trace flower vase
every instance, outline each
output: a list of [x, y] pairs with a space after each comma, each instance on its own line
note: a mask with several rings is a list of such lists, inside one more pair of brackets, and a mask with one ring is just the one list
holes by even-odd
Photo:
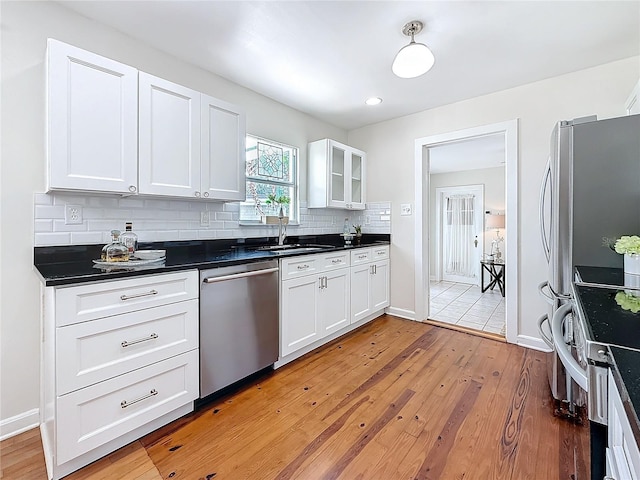
[[625, 275], [640, 275], [640, 254], [632, 254], [624, 253], [624, 271]]

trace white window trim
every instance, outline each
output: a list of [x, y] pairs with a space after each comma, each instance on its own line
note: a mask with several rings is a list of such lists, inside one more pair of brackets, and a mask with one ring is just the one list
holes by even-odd
[[[256, 140], [292, 149], [296, 151], [296, 158], [292, 166], [291, 164], [293, 181], [292, 183], [280, 181], [265, 180], [265, 178], [246, 176], [245, 182], [253, 181], [275, 185], [294, 188], [289, 211], [290, 220], [288, 224], [294, 226], [300, 225], [300, 201], [299, 197], [300, 185], [299, 177], [300, 149], [299, 147], [263, 137], [247, 133], [245, 137], [251, 137]], [[247, 220], [239, 219], [239, 226], [256, 227], [278, 227], [278, 225], [267, 225], [258, 220]], [[291, 213], [296, 214], [291, 218]]]

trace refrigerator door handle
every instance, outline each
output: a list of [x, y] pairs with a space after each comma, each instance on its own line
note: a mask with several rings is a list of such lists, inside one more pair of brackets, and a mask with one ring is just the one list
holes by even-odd
[[548, 336], [544, 330], [543, 326], [546, 322], [548, 325], [548, 314], [543, 314], [538, 320], [538, 330], [542, 339], [547, 345], [550, 349], [554, 350], [554, 346], [553, 339]]
[[[551, 159], [549, 156], [546, 166], [540, 191], [539, 208], [539, 215], [540, 231], [543, 249], [548, 263], [550, 259], [550, 246], [545, 224], [545, 208], [544, 210], [546, 193], [547, 189], [550, 184], [551, 170]], [[553, 213], [551, 210], [551, 216]]]
[[556, 292], [551, 285], [547, 283], [547, 287], [551, 293], [552, 297], [559, 300], [571, 300], [572, 298], [571, 294], [565, 294]]
[[538, 285], [538, 290], [541, 295], [549, 305], [553, 305], [555, 299], [551, 294], [546, 292], [545, 289], [551, 288], [549, 287], [549, 283], [548, 281], [544, 281]]
[[584, 391], [588, 392], [587, 375], [586, 371], [577, 361], [573, 356], [568, 345], [564, 342], [564, 338], [562, 328], [565, 318], [572, 313], [573, 307], [572, 303], [567, 303], [559, 308], [554, 314], [551, 321], [551, 327], [553, 342], [557, 353], [568, 374]]

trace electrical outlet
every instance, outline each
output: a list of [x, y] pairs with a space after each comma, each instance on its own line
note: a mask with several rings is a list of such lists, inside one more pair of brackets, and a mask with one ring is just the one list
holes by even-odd
[[75, 225], [82, 224], [83, 222], [82, 206], [78, 205], [65, 205], [65, 225]]
[[370, 215], [366, 215], [365, 218], [365, 225], [370, 225], [371, 223], [371, 217]]
[[208, 211], [202, 211], [201, 214], [200, 222], [200, 226], [205, 227], [209, 227], [210, 225], [210, 212]]

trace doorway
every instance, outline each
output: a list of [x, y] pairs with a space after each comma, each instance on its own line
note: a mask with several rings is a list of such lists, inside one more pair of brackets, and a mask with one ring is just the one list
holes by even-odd
[[518, 250], [517, 246], [518, 236], [517, 220], [518, 210], [517, 175], [518, 153], [518, 119], [510, 121], [421, 138], [415, 141], [416, 194], [415, 199], [415, 231], [416, 235], [415, 252], [415, 318], [420, 321], [428, 319], [430, 304], [429, 296], [430, 268], [430, 249], [435, 241], [430, 231], [430, 209], [432, 192], [430, 182], [430, 157], [436, 152], [435, 148], [459, 142], [495, 135], [499, 136], [504, 145], [505, 212], [504, 251], [509, 253], [509, 262], [504, 271], [505, 285], [506, 341], [517, 344], [518, 336]]

